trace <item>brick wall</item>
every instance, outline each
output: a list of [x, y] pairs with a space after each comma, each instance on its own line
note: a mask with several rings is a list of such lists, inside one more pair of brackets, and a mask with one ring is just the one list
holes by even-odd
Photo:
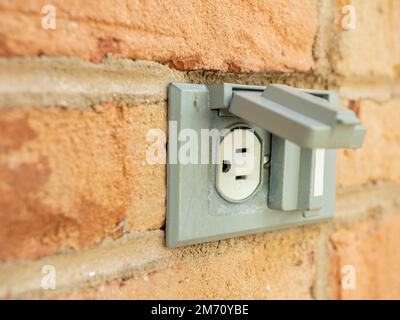
[[[400, 27], [400, 0], [267, 0], [258, 2], [222, 0], [205, 1], [105, 0], [95, 4], [73, 0], [51, 2], [56, 13], [56, 29], [43, 29], [42, 20], [48, 18], [47, 1], [2, 0], [0, 7], [0, 298], [7, 298], [288, 298], [305, 299], [400, 298], [400, 252], [397, 247], [400, 237]], [[339, 92], [341, 105], [356, 112], [368, 129], [365, 145], [359, 151], [339, 151], [336, 216], [333, 220], [322, 224], [232, 239], [177, 249], [166, 249], [164, 243], [166, 166], [145, 164], [146, 132], [149, 128], [167, 129], [167, 85], [172, 81], [204, 83], [227, 82], [254, 84], [285, 83], [301, 87], [330, 89]], [[47, 291], [41, 288], [46, 265], [56, 269], [56, 289]], [[356, 29], [345, 28], [342, 24], [347, 15], [341, 11], [347, 6], [356, 10]]]

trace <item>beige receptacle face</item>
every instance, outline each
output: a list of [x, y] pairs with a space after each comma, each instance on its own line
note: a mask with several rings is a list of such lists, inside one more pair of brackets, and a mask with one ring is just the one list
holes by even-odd
[[245, 128], [238, 127], [232, 129], [220, 142], [218, 153], [218, 163], [216, 167], [216, 187], [220, 195], [226, 200], [232, 202], [238, 202], [246, 200], [255, 192], [261, 181], [261, 172], [262, 162], [261, 151], [262, 149], [260, 140], [256, 135], [253, 130]]

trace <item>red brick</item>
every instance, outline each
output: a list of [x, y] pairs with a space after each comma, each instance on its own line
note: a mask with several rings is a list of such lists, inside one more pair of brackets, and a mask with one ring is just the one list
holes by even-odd
[[381, 180], [391, 180], [400, 183], [400, 162], [396, 159], [400, 159], [400, 150], [399, 146], [400, 136], [400, 99], [397, 98], [382, 104], [375, 103], [371, 101], [363, 101], [352, 103], [350, 107], [354, 109], [367, 129], [366, 139], [362, 148], [355, 150], [343, 150], [339, 151], [338, 160], [338, 187], [364, 184]]
[[[400, 240], [400, 215], [398, 214], [382, 221], [371, 218], [348, 229], [342, 229], [334, 233], [331, 238], [334, 249], [332, 259], [330, 284], [332, 298], [349, 299], [400, 299], [400, 275], [399, 271], [400, 259], [400, 252], [398, 249], [398, 244]], [[342, 286], [341, 283], [344, 276], [349, 273], [343, 268], [346, 266], [351, 266], [355, 272], [355, 288], [347, 288]]]
[[126, 231], [140, 231], [159, 228], [164, 224], [165, 206], [165, 165], [146, 165], [146, 133], [149, 128], [166, 128], [166, 109], [164, 104], [133, 107], [116, 107], [112, 104], [101, 106], [102, 112], [96, 112], [92, 109], [28, 108], [0, 108], [0, 115], [0, 206], [0, 260], [19, 259], [33, 259], [43, 256], [53, 254], [61, 247], [83, 248], [91, 246], [109, 236], [117, 237]]
[[57, 9], [56, 30], [44, 30], [41, 26], [41, 8], [50, 2], [43, 0], [3, 0], [0, 4], [0, 56], [27, 55], [74, 56], [98, 62], [109, 53], [117, 57], [150, 60], [166, 63], [178, 69], [212, 69], [237, 72], [242, 71], [309, 71], [313, 66], [312, 48], [317, 26], [317, 6], [315, 0], [268, 0], [255, 2], [222, 0], [188, 1], [173, 0], [159, 1], [130, 1], [126, 0], [114, 1], [109, 0], [96, 3], [95, 10], [93, 3], [74, 0], [63, 1], [57, 0], [51, 2]]
[[[337, 0], [338, 28], [339, 32], [338, 37], [338, 43], [334, 49], [338, 51], [337, 58], [333, 62], [334, 68], [339, 75], [350, 78], [363, 78], [366, 80], [373, 77], [380, 78], [393, 78], [396, 65], [400, 61], [396, 51], [400, 43], [398, 36], [398, 23], [400, 15], [400, 8], [398, 1], [386, 0], [375, 1], [355, 0]], [[347, 18], [342, 13], [342, 7], [348, 5], [353, 6], [355, 13], [355, 29], [344, 30], [341, 25], [343, 19]]]

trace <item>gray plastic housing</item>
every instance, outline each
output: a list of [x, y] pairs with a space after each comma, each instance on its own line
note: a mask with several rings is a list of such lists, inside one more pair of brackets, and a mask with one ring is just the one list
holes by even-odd
[[[336, 149], [325, 149], [325, 142], [330, 147], [340, 145], [355, 147], [361, 143], [365, 130], [351, 114], [330, 110], [337, 101], [336, 95], [329, 91], [288, 89], [295, 92], [290, 99], [299, 99], [298, 91], [317, 98], [311, 100], [315, 106], [321, 106], [328, 109], [326, 113], [322, 112], [322, 119], [316, 120], [312, 113], [307, 115], [310, 120], [311, 126], [305, 121], [304, 131], [291, 130], [292, 121], [296, 121], [295, 112], [301, 116], [301, 108], [296, 111], [285, 105], [289, 100], [267, 96], [278, 101], [282, 108], [287, 108], [290, 115], [287, 120], [282, 116], [281, 128], [272, 128], [276, 132], [282, 133], [283, 137], [269, 130], [268, 117], [264, 123], [253, 116], [253, 111], [261, 106], [266, 113], [271, 113], [269, 105], [265, 102], [268, 98], [261, 96], [269, 89], [265, 87], [228, 84], [206, 85], [172, 83], [169, 88], [168, 112], [169, 122], [168, 158], [175, 157], [171, 152], [173, 144], [178, 149], [192, 141], [177, 141], [172, 143], [171, 138], [183, 129], [190, 129], [196, 131], [200, 137], [202, 129], [219, 129], [230, 128], [238, 125], [253, 128], [262, 141], [262, 153], [270, 160], [270, 168], [263, 170], [261, 184], [253, 195], [245, 202], [232, 203], [222, 198], [215, 189], [216, 164], [184, 164], [168, 162], [167, 179], [167, 214], [166, 233], [167, 247], [173, 247], [227, 238], [235, 236], [314, 223], [328, 219], [333, 216], [335, 200]], [[324, 150], [322, 185], [323, 194], [315, 193], [314, 186], [315, 160], [316, 150]], [[318, 137], [321, 127], [329, 131], [331, 136], [325, 134], [323, 139]], [[210, 154], [216, 144], [210, 143]], [[303, 132], [307, 132], [304, 137], [296, 137]], [[302, 145], [289, 141], [289, 137]], [[345, 137], [342, 129], [350, 134]]]
[[219, 89], [214, 86], [213, 91], [219, 91], [225, 100], [230, 100], [226, 97], [231, 96], [228, 111], [239, 117], [255, 123], [275, 135], [293, 142], [301, 147], [313, 149], [318, 148], [358, 148], [362, 145], [365, 135], [365, 129], [356, 116], [351, 110], [337, 108], [337, 99], [329, 100], [322, 98], [316, 92], [312, 94], [284, 85], [270, 85], [261, 92], [257, 90], [240, 90], [244, 87], [236, 87], [226, 89], [230, 87], [220, 85]]

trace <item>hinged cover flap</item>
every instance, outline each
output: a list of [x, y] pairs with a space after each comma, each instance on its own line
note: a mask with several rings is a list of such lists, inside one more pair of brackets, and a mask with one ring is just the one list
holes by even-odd
[[341, 109], [324, 99], [289, 86], [283, 85], [269, 85], [263, 92], [255, 91], [234, 91], [229, 110], [233, 114], [256, 124], [273, 134], [291, 141], [304, 148], [357, 148], [362, 145], [365, 135], [365, 129], [352, 111], [347, 109]]

